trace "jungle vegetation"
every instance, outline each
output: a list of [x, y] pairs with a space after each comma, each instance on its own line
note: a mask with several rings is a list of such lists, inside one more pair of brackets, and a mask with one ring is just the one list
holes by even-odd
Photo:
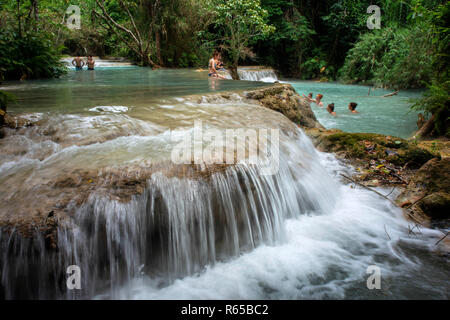
[[[220, 49], [234, 78], [238, 78], [237, 65], [263, 64], [275, 68], [282, 76], [303, 79], [337, 80], [349, 83], [358, 83], [394, 89], [411, 88], [430, 88], [423, 98], [415, 103], [414, 108], [426, 111], [437, 120], [433, 130], [439, 134], [448, 134], [449, 38], [450, 4], [444, 0], [71, 0], [0, 0], [0, 81], [58, 77], [66, 71], [59, 59], [64, 55], [94, 55], [102, 57], [115, 56], [126, 57], [139, 65], [155, 68], [164, 67], [205, 67], [214, 49]], [[381, 28], [368, 28], [367, 22], [372, 14], [368, 9], [373, 4], [380, 8]], [[67, 9], [72, 5], [78, 6], [81, 19], [74, 18], [77, 11]], [[69, 28], [70, 24], [79, 23], [80, 28]]]

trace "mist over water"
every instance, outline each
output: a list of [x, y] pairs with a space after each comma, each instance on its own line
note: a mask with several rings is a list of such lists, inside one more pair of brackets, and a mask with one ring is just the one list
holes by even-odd
[[[0, 229], [0, 247], [1, 289], [5, 298], [184, 299], [362, 299], [448, 298], [449, 278], [448, 259], [434, 254], [435, 244], [442, 232], [426, 229], [411, 235], [401, 211], [372, 192], [342, 184], [338, 173], [352, 171], [331, 155], [318, 152], [304, 133], [282, 115], [267, 109], [235, 100], [209, 101], [205, 98], [187, 99], [186, 94], [236, 89], [247, 89], [263, 85], [258, 82], [209, 81], [201, 72], [181, 70], [155, 71], [129, 67], [122, 70], [116, 69], [77, 73], [71, 72], [61, 80], [28, 82], [24, 85], [7, 84], [18, 96], [18, 103], [10, 108], [14, 112], [33, 112], [40, 120], [39, 126], [10, 131], [0, 144], [0, 192], [3, 214], [13, 212], [18, 216], [59, 197], [77, 198], [78, 189], [83, 192], [83, 203], [70, 202], [71, 214], [58, 226], [57, 251], [50, 251], [44, 237], [36, 234], [32, 241], [21, 237], [18, 230], [11, 233]], [[280, 133], [280, 166], [275, 175], [263, 175], [261, 167], [243, 162], [227, 167], [215, 166], [179, 167], [170, 162], [174, 142], [172, 136], [184, 136], [192, 131], [195, 120], [202, 120], [203, 129], [278, 129]], [[65, 291], [64, 281], [67, 265], [81, 266], [83, 291], [74, 293]], [[367, 290], [367, 267], [372, 265], [381, 267], [382, 290]], [[82, 181], [75, 181], [78, 172], [87, 172]]]

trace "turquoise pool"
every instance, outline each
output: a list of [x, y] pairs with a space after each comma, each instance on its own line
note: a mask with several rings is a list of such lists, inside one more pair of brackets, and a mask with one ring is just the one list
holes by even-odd
[[[308, 81], [288, 81], [292, 84], [299, 94], [307, 94], [311, 92], [316, 96], [319, 93], [323, 94], [324, 108], [320, 108], [316, 105], [312, 103], [312, 108], [320, 122], [328, 129], [334, 128], [349, 132], [362, 132], [377, 133], [396, 136], [403, 138], [408, 138], [412, 136], [417, 129], [418, 112], [410, 110], [411, 99], [420, 97], [422, 90], [404, 90], [395, 96], [384, 98], [381, 96], [393, 92], [380, 89], [374, 90], [367, 86], [351, 85], [346, 85], [335, 83], [323, 83]], [[348, 103], [353, 102], [358, 103], [358, 108], [359, 114], [353, 114], [348, 111]], [[326, 111], [326, 106], [331, 103], [335, 103], [335, 111], [338, 117], [334, 117]]]

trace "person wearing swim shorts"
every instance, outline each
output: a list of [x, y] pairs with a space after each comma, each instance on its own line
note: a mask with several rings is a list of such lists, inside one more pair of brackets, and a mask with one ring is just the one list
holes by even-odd
[[95, 65], [95, 61], [92, 56], [93, 55], [89, 55], [88, 58], [87, 63], [86, 63], [88, 67], [89, 68], [87, 69], [92, 71], [96, 69], [94, 69]]
[[72, 65], [75, 66], [76, 70], [82, 70], [85, 64], [85, 62], [83, 61], [81, 57], [78, 56], [76, 57], [72, 60]]

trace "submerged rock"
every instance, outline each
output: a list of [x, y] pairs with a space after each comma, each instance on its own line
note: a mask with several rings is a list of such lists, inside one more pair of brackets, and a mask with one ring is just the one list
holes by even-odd
[[[152, 179], [153, 173], [161, 174], [169, 178], [181, 178], [208, 181], [213, 174], [223, 172], [232, 165], [211, 165], [207, 167], [193, 164], [189, 165], [175, 165], [168, 163], [162, 163], [147, 167], [135, 166], [116, 168], [108, 168], [84, 170], [78, 169], [68, 172], [62, 172], [45, 180], [41, 179], [38, 184], [30, 186], [33, 193], [25, 194], [9, 194], [4, 190], [4, 198], [0, 212], [0, 227], [5, 231], [14, 229], [23, 237], [32, 237], [36, 231], [45, 234], [51, 234], [54, 240], [58, 225], [72, 216], [77, 208], [86, 203], [91, 196], [100, 197], [124, 203], [131, 201], [134, 196], [142, 195]], [[52, 247], [56, 246], [53, 242]]]

